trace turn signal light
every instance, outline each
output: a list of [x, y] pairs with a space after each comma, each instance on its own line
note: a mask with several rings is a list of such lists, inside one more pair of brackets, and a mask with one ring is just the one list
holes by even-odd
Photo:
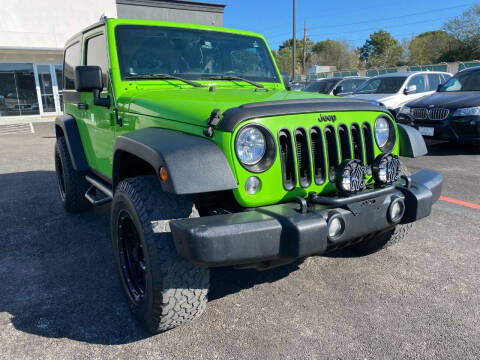
[[161, 166], [159, 170], [159, 176], [161, 180], [161, 181], [165, 182], [166, 181], [168, 177], [168, 173], [166, 167], [162, 166]]

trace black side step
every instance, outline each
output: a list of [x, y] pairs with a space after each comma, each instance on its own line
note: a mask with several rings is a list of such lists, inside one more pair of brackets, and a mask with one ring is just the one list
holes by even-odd
[[[95, 206], [100, 206], [105, 204], [111, 202], [113, 197], [113, 193], [109, 185], [100, 179], [91, 175], [86, 175], [85, 178], [91, 185], [85, 194], [86, 199]], [[103, 198], [97, 199], [96, 194], [97, 190], [105, 195]]]

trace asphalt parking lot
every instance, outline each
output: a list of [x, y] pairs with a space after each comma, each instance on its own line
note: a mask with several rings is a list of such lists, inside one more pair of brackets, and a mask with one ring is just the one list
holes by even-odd
[[[210, 301], [206, 311], [197, 321], [160, 335], [151, 336], [140, 328], [128, 310], [116, 272], [110, 243], [108, 206], [77, 215], [66, 214], [58, 200], [53, 163], [54, 132], [52, 123], [34, 125], [35, 133], [0, 133], [0, 276], [2, 287], [0, 297], [0, 359], [38, 358], [73, 359], [95, 358], [256, 359], [391, 359], [406, 358], [431, 359], [480, 359], [480, 210], [473, 205], [480, 204], [480, 155], [475, 155], [471, 149], [449, 145], [433, 145], [428, 156], [417, 159], [404, 159], [412, 172], [422, 168], [434, 169], [444, 176], [444, 199], [436, 204], [430, 217], [419, 222], [404, 241], [386, 250], [367, 257], [353, 257], [347, 250], [324, 257], [309, 258], [303, 262], [267, 271], [219, 269], [212, 272]], [[471, 204], [458, 204], [458, 199]]]

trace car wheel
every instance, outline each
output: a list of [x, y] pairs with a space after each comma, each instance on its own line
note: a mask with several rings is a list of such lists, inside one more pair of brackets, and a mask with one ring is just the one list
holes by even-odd
[[64, 207], [68, 212], [75, 213], [84, 211], [91, 207], [91, 203], [85, 198], [85, 194], [90, 185], [85, 179], [85, 173], [74, 170], [66, 142], [65, 137], [59, 137], [56, 142], [54, 156], [57, 181], [58, 188], [61, 200]]
[[192, 201], [187, 197], [170, 194], [161, 191], [158, 178], [154, 176], [142, 176], [121, 181], [116, 188], [111, 209], [111, 226], [113, 247], [119, 272], [130, 309], [146, 329], [153, 333], [166, 331], [198, 317], [206, 308], [209, 283], [209, 269], [195, 266], [187, 261], [177, 253], [169, 227], [169, 220], [181, 218], [198, 217], [198, 213]]

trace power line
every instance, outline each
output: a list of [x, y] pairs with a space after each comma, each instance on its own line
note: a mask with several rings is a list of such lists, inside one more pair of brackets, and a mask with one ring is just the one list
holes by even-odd
[[[325, 27], [329, 28], [336, 27], [343, 27], [352, 25], [356, 25], [364, 23], [381, 22], [399, 19], [406, 18], [419, 15], [446, 10], [451, 10], [451, 9], [474, 5], [476, 2], [472, 3], [465, 3], [461, 5], [451, 6], [453, 7], [440, 8], [424, 12], [411, 13], [397, 16], [390, 18], [385, 18], [369, 19], [368, 21], [364, 21], [353, 23], [343, 24], [329, 25], [325, 25], [314, 27], [309, 28], [311, 29], [316, 29]], [[275, 34], [268, 36], [270, 38], [275, 38], [285, 36], [291, 34], [287, 32]], [[357, 30], [353, 31], [357, 33]], [[447, 17], [450, 18], [451, 16]]]
[[[364, 10], [377, 9], [380, 5], [384, 9], [389, 7], [385, 6], [384, 1], [381, 1], [376, 5], [354, 9], [349, 10], [351, 11], [342, 12], [342, 15], [347, 14], [353, 13], [357, 13], [362, 10]], [[280, 28], [283, 28], [287, 22], [283, 22], [285, 23], [277, 24], [277, 25], [264, 28], [259, 28], [265, 30]], [[318, 16], [308, 16], [310, 17], [305, 17], [306, 20], [316, 18], [318, 18]], [[391, 4], [395, 6], [398, 4]]]

